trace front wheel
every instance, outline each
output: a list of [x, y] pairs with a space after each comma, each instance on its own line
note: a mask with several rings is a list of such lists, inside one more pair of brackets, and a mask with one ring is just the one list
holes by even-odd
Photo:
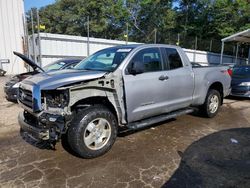
[[205, 116], [210, 118], [215, 117], [218, 112], [221, 105], [221, 97], [220, 93], [216, 90], [212, 89], [210, 89], [207, 94], [205, 102], [201, 108]]
[[100, 156], [109, 151], [115, 141], [117, 134], [117, 124], [116, 117], [106, 108], [97, 104], [96, 106], [91, 106], [86, 109], [80, 110], [77, 112], [75, 117], [72, 121], [68, 131], [68, 142], [71, 147], [80, 157], [87, 158], [94, 158]]

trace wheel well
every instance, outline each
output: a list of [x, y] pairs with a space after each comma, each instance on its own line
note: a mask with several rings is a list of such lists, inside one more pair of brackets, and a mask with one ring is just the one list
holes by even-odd
[[88, 97], [90, 98], [86, 98], [79, 101], [72, 106], [72, 111], [77, 111], [77, 109], [82, 108], [80, 109], [85, 108], [89, 105], [93, 105], [100, 104], [104, 106], [110, 110], [115, 116], [117, 119], [117, 114], [115, 109], [111, 102], [105, 97]]
[[224, 93], [223, 92], [223, 86], [220, 82], [216, 82], [212, 84], [209, 88], [209, 90], [212, 89], [216, 90], [220, 93], [221, 97], [221, 104], [223, 104]]

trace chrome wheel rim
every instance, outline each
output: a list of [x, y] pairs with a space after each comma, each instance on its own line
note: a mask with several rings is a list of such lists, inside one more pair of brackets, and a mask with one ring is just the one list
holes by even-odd
[[209, 106], [209, 110], [211, 113], [215, 113], [217, 111], [219, 104], [219, 99], [217, 95], [213, 95], [210, 100]]
[[111, 128], [110, 124], [106, 119], [102, 118], [99, 118], [95, 119], [88, 124], [84, 132], [84, 142], [87, 147], [92, 150], [98, 150], [102, 148], [106, 145], [109, 140], [111, 136]]

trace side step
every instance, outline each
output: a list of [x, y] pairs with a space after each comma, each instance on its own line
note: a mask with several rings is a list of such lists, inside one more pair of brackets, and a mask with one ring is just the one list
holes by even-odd
[[144, 128], [156, 123], [168, 120], [174, 118], [176, 118], [178, 116], [191, 113], [195, 111], [194, 110], [193, 108], [186, 108], [184, 109], [183, 109], [175, 111], [165, 114], [157, 116], [151, 117], [153, 118], [148, 118], [140, 121], [134, 122], [131, 123], [127, 125], [128, 128], [132, 130], [135, 130]]

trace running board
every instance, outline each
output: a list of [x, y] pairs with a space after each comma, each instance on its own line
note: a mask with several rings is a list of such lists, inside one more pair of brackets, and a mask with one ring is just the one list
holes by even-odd
[[134, 122], [131, 123], [127, 125], [128, 128], [132, 130], [135, 130], [144, 128], [156, 123], [162, 122], [170, 119], [175, 118], [178, 116], [188, 114], [194, 112], [194, 109], [192, 108], [185, 108], [187, 109], [183, 109], [172, 112], [162, 115], [157, 116], [150, 118], [145, 119], [140, 121]]

